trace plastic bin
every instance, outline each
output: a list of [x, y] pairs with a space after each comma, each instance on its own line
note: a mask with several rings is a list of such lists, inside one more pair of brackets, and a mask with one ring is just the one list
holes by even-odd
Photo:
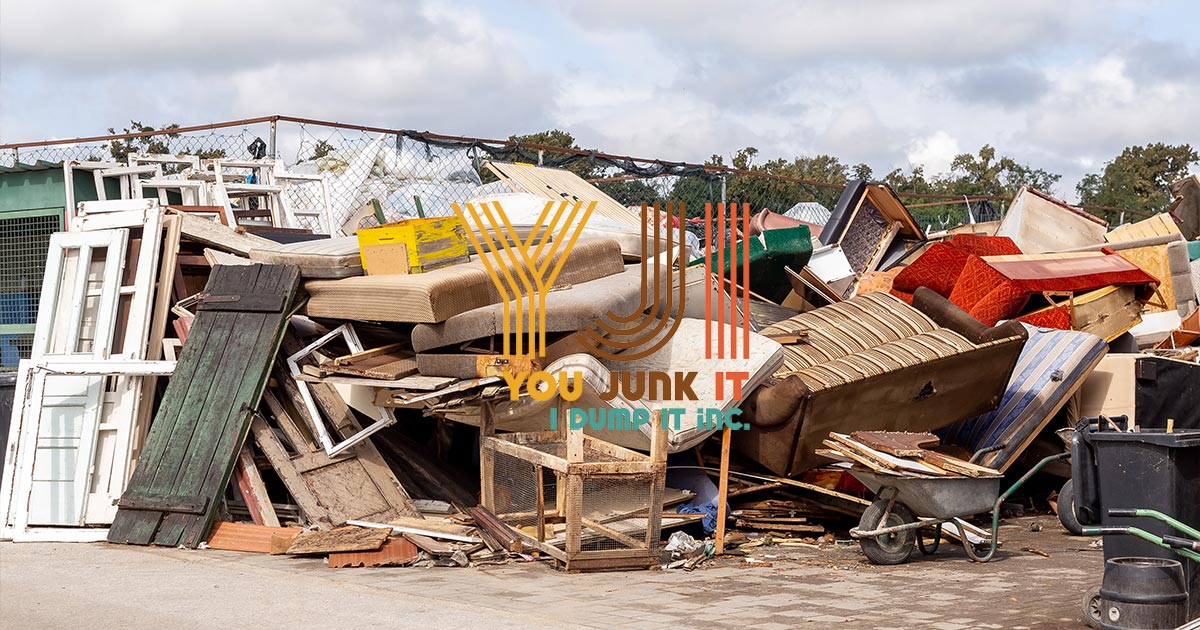
[[[1134, 526], [1158, 535], [1177, 535], [1166, 524], [1152, 518], [1108, 517], [1107, 510], [1117, 508], [1158, 510], [1194, 527], [1200, 527], [1200, 430], [1178, 430], [1169, 434], [1163, 429], [1144, 429], [1139, 432], [1116, 431], [1105, 423], [1075, 431], [1072, 441], [1072, 468], [1077, 516], [1082, 524], [1119, 527]], [[1132, 536], [1104, 536], [1105, 559], [1134, 556], [1180, 559], [1175, 552]], [[1195, 562], [1183, 561], [1190, 592], [1190, 611], [1193, 616], [1200, 615], [1200, 567]], [[1124, 429], [1124, 418], [1115, 418], [1114, 422]]]

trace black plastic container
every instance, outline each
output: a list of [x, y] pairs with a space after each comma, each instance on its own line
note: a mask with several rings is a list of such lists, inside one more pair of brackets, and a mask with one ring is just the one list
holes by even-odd
[[1124, 557], [1107, 560], [1101, 590], [1101, 627], [1107, 630], [1148, 629], [1174, 629], [1187, 621], [1188, 594], [1184, 581], [1184, 571], [1179, 561], [1160, 558]]
[[[1153, 509], [1173, 517], [1191, 526], [1200, 528], [1200, 430], [1175, 431], [1169, 434], [1161, 429], [1145, 429], [1140, 432], [1118, 432], [1102, 421], [1098, 426], [1078, 430], [1072, 440], [1072, 473], [1076, 504], [1076, 515], [1082, 524], [1118, 527], [1137, 527], [1158, 536], [1179, 534], [1166, 524], [1151, 518], [1107, 516], [1110, 509]], [[1136, 537], [1125, 535], [1105, 535], [1104, 540], [1105, 561], [1123, 557], [1146, 557], [1176, 560], [1181, 559], [1173, 550], [1160, 547]], [[1200, 565], [1184, 560], [1182, 566], [1189, 592], [1189, 619], [1200, 615]], [[1113, 422], [1124, 428], [1124, 418], [1115, 418]]]

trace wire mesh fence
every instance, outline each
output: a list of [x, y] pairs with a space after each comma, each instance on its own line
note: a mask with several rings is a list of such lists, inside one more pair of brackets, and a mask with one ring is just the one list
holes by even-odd
[[[142, 134], [0, 148], [0, 167], [22, 163], [76, 161], [123, 161], [132, 153], [164, 153], [194, 155], [203, 158], [249, 159], [255, 156], [253, 145], [257, 139], [269, 148], [266, 156], [277, 158], [288, 172], [325, 176], [326, 191], [318, 185], [300, 183], [287, 187], [286, 204], [303, 210], [321, 206], [327, 193], [331, 227], [335, 229], [373, 200], [378, 201], [387, 220], [424, 216], [452, 215], [451, 204], [510, 190], [483, 166], [487, 160], [535, 164], [571, 170], [623, 204], [686, 203], [690, 217], [702, 216], [705, 204], [726, 200], [751, 203], [755, 213], [765, 208], [802, 217], [816, 204], [826, 212], [834, 206], [845, 182], [800, 182], [756, 172], [739, 171], [649, 158], [622, 157], [596, 152], [524, 146], [519, 142], [456, 137], [414, 131], [377, 129], [269, 116], [247, 122], [225, 123]], [[960, 223], [968, 214], [965, 203], [920, 208], [920, 222], [936, 229]], [[298, 227], [322, 229], [316, 220], [302, 211]]]

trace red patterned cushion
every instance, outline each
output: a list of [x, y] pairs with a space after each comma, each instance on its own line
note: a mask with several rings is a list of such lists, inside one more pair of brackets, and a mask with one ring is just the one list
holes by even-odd
[[999, 320], [1010, 318], [1028, 301], [1028, 293], [1018, 287], [977, 256], [971, 254], [949, 298], [955, 304], [983, 323], [990, 326], [995, 325]]
[[892, 283], [893, 290], [911, 293], [921, 286], [925, 286], [944, 296], [950, 295], [967, 261], [969, 254], [946, 243], [935, 243], [924, 253], [895, 277]]
[[1070, 310], [1067, 304], [1053, 308], [1039, 311], [1022, 316], [1017, 320], [1033, 326], [1044, 328], [1051, 328], [1065, 330], [1071, 330]]
[[1010, 237], [1001, 237], [965, 234], [960, 234], [952, 237], [949, 242], [953, 247], [978, 256], [1009, 255], [1018, 255], [1022, 253]]

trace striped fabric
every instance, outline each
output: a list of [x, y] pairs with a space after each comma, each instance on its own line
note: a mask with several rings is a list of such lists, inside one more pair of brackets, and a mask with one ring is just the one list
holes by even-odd
[[1006, 448], [983, 457], [982, 465], [1002, 469], [1018, 457], [1027, 444], [1051, 419], [1094, 368], [1107, 351], [1107, 345], [1103, 339], [1089, 333], [1041, 328], [1025, 325], [1029, 335], [998, 408], [994, 411], [956, 423], [936, 432], [945, 443], [963, 446], [973, 451], [1001, 443], [1007, 444]]
[[947, 329], [938, 329], [888, 343], [819, 365], [799, 370], [794, 373], [813, 392], [827, 389], [925, 363], [937, 359], [973, 351], [986, 345], [976, 346], [957, 332]]
[[785, 362], [775, 376], [781, 377], [859, 353], [872, 348], [920, 334], [937, 330], [937, 325], [924, 314], [894, 296], [884, 293], [871, 293], [798, 315], [765, 328], [761, 333], [766, 336], [807, 332], [806, 342], [784, 346]]

